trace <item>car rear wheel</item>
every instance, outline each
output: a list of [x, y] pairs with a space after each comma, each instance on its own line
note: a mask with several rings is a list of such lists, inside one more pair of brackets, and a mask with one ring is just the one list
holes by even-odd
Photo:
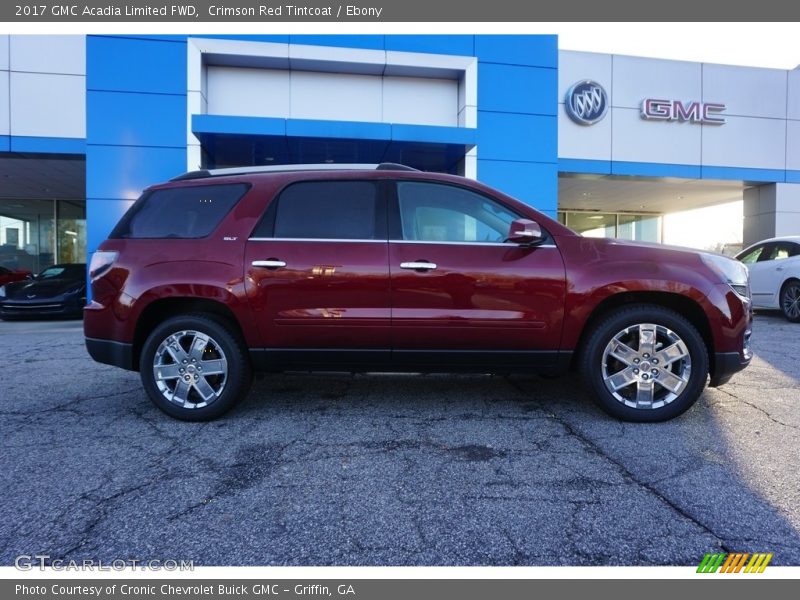
[[595, 401], [605, 412], [623, 420], [639, 422], [658, 422], [676, 417], [691, 407], [703, 391], [709, 372], [708, 351], [700, 334], [690, 322], [674, 311], [656, 305], [641, 305], [618, 309], [604, 317], [590, 332], [581, 356], [581, 370], [585, 380], [594, 393]]
[[235, 406], [246, 394], [250, 385], [252, 372], [244, 343], [221, 322], [205, 314], [192, 314], [168, 319], [155, 328], [144, 343], [140, 358], [140, 376], [150, 398], [159, 409], [178, 419], [189, 421], [207, 421], [217, 418]]
[[800, 322], [800, 281], [796, 280], [789, 280], [782, 288], [780, 296], [780, 303], [781, 309], [785, 317], [791, 322], [795, 323]]

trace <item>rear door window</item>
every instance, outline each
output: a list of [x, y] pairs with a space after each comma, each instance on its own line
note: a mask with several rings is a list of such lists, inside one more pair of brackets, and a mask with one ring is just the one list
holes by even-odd
[[210, 234], [245, 193], [249, 186], [245, 184], [222, 184], [158, 189], [144, 194], [125, 215], [111, 234], [110, 238], [172, 238], [181, 239], [204, 238]]
[[253, 237], [262, 238], [346, 240], [363, 240], [386, 239], [386, 218], [385, 205], [376, 183], [368, 181], [309, 181], [290, 184], [269, 207], [262, 221], [253, 233]]
[[770, 254], [769, 260], [780, 260], [789, 258], [795, 255], [796, 244], [789, 242], [776, 242]]

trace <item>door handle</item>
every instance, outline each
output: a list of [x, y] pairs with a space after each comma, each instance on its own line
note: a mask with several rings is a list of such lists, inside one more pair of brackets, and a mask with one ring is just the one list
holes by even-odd
[[418, 261], [406, 262], [402, 262], [399, 266], [403, 269], [415, 270], [420, 271], [424, 271], [435, 270], [438, 266], [434, 263], [432, 263], [425, 260], [416, 260]]
[[777, 268], [776, 266], [776, 271], [783, 271], [784, 269], [784, 267], [782, 266], [778, 266]]
[[276, 269], [286, 267], [286, 262], [278, 259], [271, 258], [266, 260], [256, 260], [251, 263], [253, 267], [260, 267], [270, 269]]

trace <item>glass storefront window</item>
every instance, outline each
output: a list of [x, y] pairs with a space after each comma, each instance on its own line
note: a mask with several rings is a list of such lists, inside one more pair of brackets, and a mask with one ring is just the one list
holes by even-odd
[[615, 237], [616, 216], [614, 214], [598, 213], [568, 213], [568, 226], [585, 237]]
[[660, 242], [660, 219], [658, 215], [646, 215], [618, 214], [618, 220], [617, 233], [616, 237], [622, 239], [639, 241]]
[[12, 269], [24, 269], [37, 273], [54, 263], [82, 263], [86, 261], [86, 203], [82, 200], [46, 200], [6, 199], [0, 198], [0, 265]]
[[35, 273], [54, 263], [55, 232], [54, 227], [54, 200], [8, 200], [0, 199], [0, 251], [0, 265], [12, 269], [25, 269]]
[[612, 238], [661, 243], [661, 228], [662, 216], [655, 214], [608, 213], [573, 211], [558, 211], [558, 220], [576, 232], [586, 237]]
[[86, 261], [86, 215], [85, 202], [77, 201], [57, 201], [57, 226], [56, 237], [58, 246], [57, 263], [82, 263]]

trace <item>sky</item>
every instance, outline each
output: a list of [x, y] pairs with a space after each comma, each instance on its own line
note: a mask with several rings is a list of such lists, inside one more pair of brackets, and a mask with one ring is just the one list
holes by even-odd
[[793, 69], [800, 65], [800, 25], [793, 23], [631, 23], [622, 24], [605, 23], [563, 23], [556, 26], [559, 37], [559, 48], [565, 49], [727, 64], [788, 69]]
[[527, 34], [542, 33], [559, 35], [559, 47], [565, 49], [749, 66], [792, 69], [800, 65], [800, 26], [796, 23], [462, 23], [268, 23], [261, 22], [219, 23], [186, 22], [182, 23], [104, 23], [100, 22], [62, 23], [29, 22], [25, 23], [0, 23], [0, 33], [128, 33], [146, 28], [149, 33], [269, 33], [416, 34]]

